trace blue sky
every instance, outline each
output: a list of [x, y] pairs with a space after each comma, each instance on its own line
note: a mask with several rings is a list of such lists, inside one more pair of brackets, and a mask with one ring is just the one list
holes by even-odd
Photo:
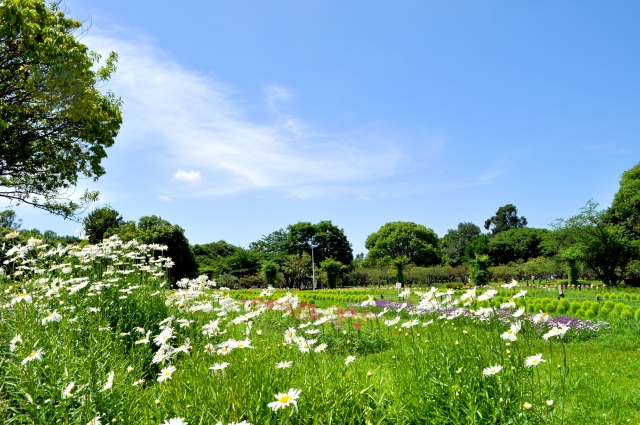
[[[119, 69], [107, 87], [124, 101], [122, 130], [104, 163], [107, 173], [97, 182], [82, 180], [80, 187], [101, 190], [101, 204], [108, 203], [128, 219], [155, 214], [183, 227], [192, 244], [222, 240], [243, 246], [293, 222], [329, 220], [344, 229], [356, 252], [363, 252], [366, 237], [388, 221], [415, 221], [433, 229], [441, 236], [463, 220], [481, 225], [502, 205], [513, 202], [532, 227], [545, 227], [556, 218], [574, 216], [589, 198], [609, 206], [622, 172], [640, 161], [640, 30], [640, 2], [595, 2], [319, 1], [120, 1], [66, 0], [68, 14], [92, 25], [84, 42], [103, 54], [113, 49], [120, 54]], [[50, 229], [68, 235], [80, 226], [22, 206], [16, 210], [26, 228]]]

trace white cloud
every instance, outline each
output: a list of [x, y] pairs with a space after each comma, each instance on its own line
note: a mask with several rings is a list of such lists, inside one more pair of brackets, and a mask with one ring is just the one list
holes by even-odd
[[[365, 129], [337, 134], [326, 134], [313, 130], [300, 119], [278, 113], [277, 104], [293, 98], [289, 90], [280, 86], [266, 86], [267, 105], [275, 115], [273, 123], [260, 123], [247, 117], [232, 96], [229, 87], [200, 73], [183, 68], [147, 41], [96, 35], [96, 30], [83, 41], [100, 53], [116, 50], [119, 55], [118, 69], [107, 87], [123, 99], [123, 125], [117, 144], [146, 148], [154, 156], [157, 166], [179, 171], [173, 175], [173, 180], [199, 183], [175, 196], [208, 196], [250, 190], [274, 190], [296, 197], [324, 196], [328, 194], [357, 192], [356, 186], [365, 182], [369, 184], [394, 174], [402, 158], [394, 143], [380, 136], [376, 130]], [[199, 169], [206, 178], [187, 173], [183, 169]]]
[[196, 183], [201, 180], [201, 175], [200, 171], [189, 171], [189, 172], [179, 169], [173, 175], [172, 180], [177, 181], [184, 181], [190, 183]]
[[163, 195], [158, 195], [158, 199], [161, 201], [166, 202], [172, 202], [171, 198], [167, 196]]

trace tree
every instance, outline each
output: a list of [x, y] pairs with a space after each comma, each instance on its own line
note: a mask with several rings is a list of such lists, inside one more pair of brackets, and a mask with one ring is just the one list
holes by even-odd
[[68, 218], [76, 214], [78, 209], [97, 199], [97, 192], [86, 191], [78, 203], [68, 197], [80, 176], [98, 178], [106, 172], [100, 162], [106, 155], [105, 149], [112, 145], [121, 125], [121, 101], [110, 92], [104, 93], [100, 90], [115, 70], [116, 54], [112, 52], [103, 67], [97, 67], [101, 56], [88, 50], [76, 33], [82, 24], [65, 16], [56, 3], [47, 6], [43, 0], [4, 0], [0, 9], [0, 196], [15, 204], [25, 203]]
[[608, 215], [607, 211], [597, 211], [598, 204], [590, 200], [578, 215], [566, 220], [560, 219], [551, 225], [555, 228], [554, 236], [557, 244], [561, 250], [573, 246], [582, 253], [582, 261], [593, 270], [598, 279], [609, 285], [615, 285], [624, 279], [628, 265], [633, 260], [639, 257], [639, 246], [630, 239], [628, 232], [624, 227], [613, 224], [607, 221]]
[[454, 266], [462, 264], [465, 258], [465, 252], [467, 247], [473, 240], [475, 238], [481, 235], [481, 229], [476, 225], [469, 222], [459, 223], [457, 229], [449, 229], [441, 241], [441, 247], [443, 254], [444, 261], [448, 264]]
[[86, 216], [83, 221], [83, 225], [86, 235], [89, 236], [89, 241], [94, 244], [102, 241], [107, 230], [114, 228], [118, 228], [125, 223], [121, 215], [108, 205], [101, 208], [97, 208]]
[[283, 277], [288, 287], [302, 289], [303, 285], [309, 285], [311, 282], [312, 269], [311, 258], [309, 254], [304, 253], [302, 254], [290, 255], [286, 257], [281, 267]]
[[265, 256], [260, 253], [248, 250], [238, 246], [237, 247], [222, 240], [221, 241], [200, 245], [193, 245], [192, 248], [198, 267], [199, 273], [206, 273], [212, 278], [227, 274], [239, 278], [255, 275], [260, 272], [262, 262]]
[[578, 276], [579, 268], [577, 262], [582, 256], [582, 252], [575, 246], [571, 246], [561, 252], [561, 258], [566, 262], [567, 266], [567, 275], [569, 284], [573, 285], [577, 284], [578, 280]]
[[326, 275], [328, 286], [332, 289], [336, 287], [337, 281], [343, 271], [348, 268], [340, 262], [330, 257], [320, 263], [320, 266]]
[[623, 173], [620, 183], [620, 187], [613, 200], [611, 208], [608, 212], [607, 217], [613, 224], [617, 224], [623, 226], [630, 236], [634, 239], [640, 239], [640, 162], [632, 168]]
[[277, 264], [273, 261], [265, 261], [262, 266], [262, 272], [265, 279], [268, 285], [273, 286], [276, 280], [279, 268]]
[[8, 209], [0, 212], [0, 228], [6, 228], [14, 231], [20, 229], [22, 220], [16, 219], [16, 215], [15, 211]]
[[479, 286], [483, 286], [489, 283], [489, 257], [486, 255], [477, 255], [474, 259], [470, 261], [472, 267], [470, 275], [470, 278], [474, 285]]
[[353, 259], [352, 247], [345, 235], [343, 230], [334, 225], [329, 221], [321, 221], [315, 225], [308, 222], [299, 222], [265, 236], [260, 240], [251, 244], [250, 249], [260, 252], [281, 256], [302, 254], [306, 253], [311, 255], [311, 246], [314, 245], [314, 260], [317, 264], [327, 258], [331, 257], [345, 264], [350, 264]]
[[392, 267], [395, 274], [396, 282], [400, 282], [403, 287], [406, 284], [403, 272], [405, 268], [409, 261], [407, 257], [398, 257], [389, 261], [389, 262]]
[[493, 265], [506, 264], [520, 260], [524, 261], [542, 256], [543, 252], [542, 243], [549, 231], [546, 229], [524, 228], [513, 228], [497, 234], [488, 240], [488, 254]]
[[489, 251], [489, 243], [490, 239], [488, 235], [483, 234], [473, 239], [470, 244], [468, 244], [465, 250], [465, 260], [470, 261], [478, 255], [488, 255]]
[[374, 261], [385, 260], [401, 257], [405, 257], [413, 264], [417, 266], [428, 266], [435, 265], [440, 263], [441, 254], [439, 250], [439, 242], [437, 234], [433, 230], [412, 222], [391, 222], [384, 225], [376, 232], [368, 236], [365, 243], [365, 247], [369, 250], [367, 257], [369, 261]]
[[106, 231], [104, 237], [108, 237], [113, 235], [117, 235], [124, 241], [129, 241], [135, 239], [141, 243], [149, 244], [154, 243], [167, 246], [169, 251], [165, 255], [169, 256], [175, 264], [170, 270], [172, 280], [176, 281], [186, 277], [189, 278], [195, 277], [198, 271], [198, 266], [191, 248], [182, 228], [178, 225], [174, 225], [158, 216], [153, 215], [151, 216], [144, 216], [140, 218], [137, 225], [135, 221], [128, 221], [117, 228], [111, 228]]
[[527, 221], [525, 217], [517, 217], [517, 209], [513, 204], [508, 204], [499, 208], [495, 215], [485, 221], [484, 229], [490, 230], [494, 236], [495, 235], [501, 232], [514, 228], [526, 227]]

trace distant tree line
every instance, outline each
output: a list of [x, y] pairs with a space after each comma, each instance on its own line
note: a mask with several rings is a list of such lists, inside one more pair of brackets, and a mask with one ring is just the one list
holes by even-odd
[[[175, 263], [172, 273], [173, 280], [205, 273], [224, 287], [260, 287], [268, 284], [291, 288], [311, 288], [314, 271], [320, 285], [332, 287], [337, 285], [348, 286], [403, 284], [425, 284], [467, 282], [482, 284], [489, 280], [502, 281], [533, 279], [539, 282], [553, 278], [566, 278], [571, 284], [580, 279], [602, 280], [607, 285], [626, 283], [640, 285], [640, 163], [622, 175], [620, 186], [609, 208], [599, 209], [596, 203], [589, 201], [578, 214], [568, 219], [557, 219], [548, 229], [530, 228], [525, 217], [519, 216], [515, 204], [505, 204], [484, 222], [485, 233], [475, 223], [463, 222], [440, 238], [431, 228], [412, 222], [389, 222], [367, 237], [365, 244], [368, 253], [354, 256], [352, 247], [343, 230], [329, 221], [295, 223], [264, 236], [246, 248], [233, 245], [223, 240], [211, 243], [190, 245], [182, 228], [156, 216], [144, 216], [137, 221], [125, 221], [119, 213], [109, 206], [95, 209], [85, 217], [83, 225], [89, 243], [96, 243], [114, 234], [126, 241], [136, 239], [143, 243], [160, 243], [168, 246], [168, 254]], [[79, 238], [72, 236], [59, 236], [50, 231], [42, 233], [35, 229], [20, 232], [20, 238], [43, 237], [52, 243], [79, 243]], [[0, 225], [6, 233], [20, 229], [21, 223], [11, 209], [0, 213]]]

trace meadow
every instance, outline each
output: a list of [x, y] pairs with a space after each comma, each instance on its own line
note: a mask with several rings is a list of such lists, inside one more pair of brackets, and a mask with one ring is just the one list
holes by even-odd
[[9, 424], [277, 424], [601, 424], [640, 423], [640, 332], [638, 292], [620, 289], [566, 290], [567, 298], [557, 301], [553, 289], [527, 287], [516, 282], [488, 288], [414, 288], [400, 292], [385, 287], [343, 290], [285, 291], [270, 289], [236, 291], [220, 287], [205, 277], [179, 280], [177, 289], [169, 289], [170, 262], [164, 246], [124, 243], [115, 237], [96, 245], [50, 246], [36, 239], [9, 249], [0, 282], [0, 421]]

